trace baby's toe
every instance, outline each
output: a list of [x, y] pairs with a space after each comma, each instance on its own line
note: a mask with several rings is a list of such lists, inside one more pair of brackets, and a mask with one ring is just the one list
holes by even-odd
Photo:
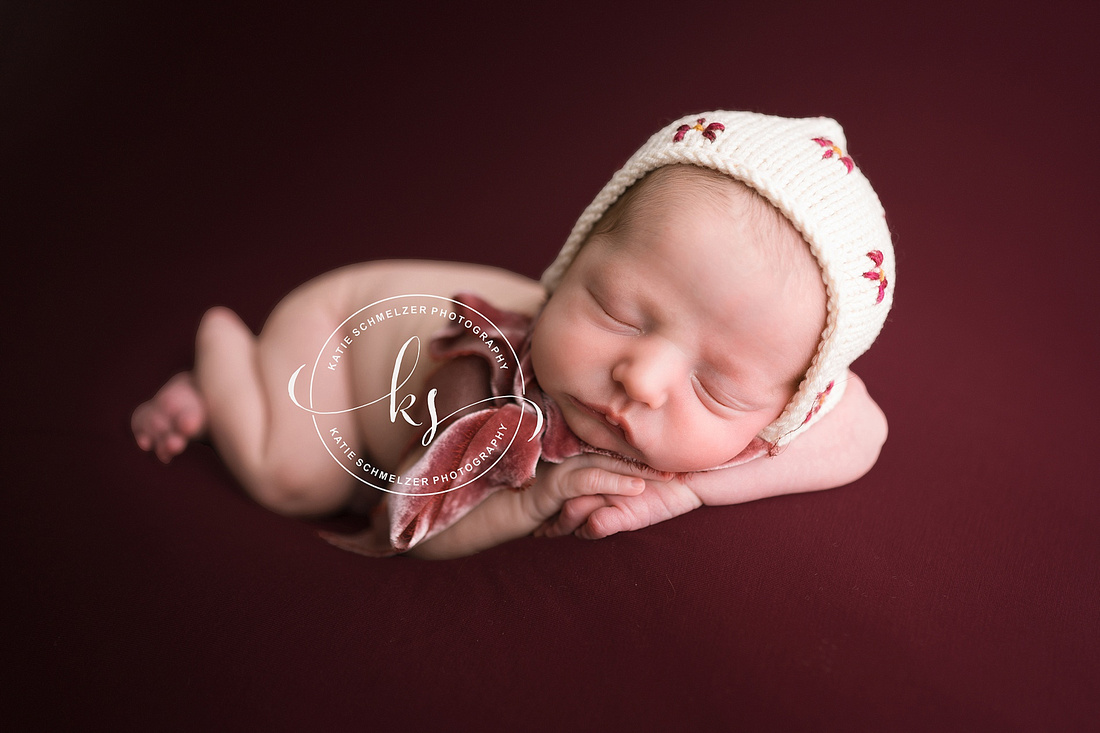
[[163, 437], [158, 444], [156, 451], [157, 456], [162, 462], [167, 463], [173, 458], [183, 452], [187, 444], [187, 440], [174, 432]]
[[193, 406], [189, 406], [181, 411], [176, 417], [174, 424], [175, 432], [187, 439], [196, 438], [203, 429], [203, 416], [200, 411]]
[[166, 435], [174, 432], [173, 422], [167, 415], [160, 411], [149, 414], [145, 422], [145, 428], [144, 432], [151, 438], [154, 443], [162, 441]]
[[131, 428], [138, 446], [143, 450], [147, 451], [153, 448], [155, 442], [156, 434], [153, 424], [155, 417], [155, 412], [149, 403], [144, 403], [135, 410], [131, 418]]
[[155, 454], [160, 461], [165, 464], [168, 464], [176, 454], [169, 451], [162, 442], [155, 451]]

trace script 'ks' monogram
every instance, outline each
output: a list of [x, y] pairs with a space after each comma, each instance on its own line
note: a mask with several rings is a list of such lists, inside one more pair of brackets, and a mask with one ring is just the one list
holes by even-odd
[[[391, 424], [396, 423], [399, 416], [411, 426], [418, 427], [423, 424], [411, 418], [408, 412], [416, 403], [416, 395], [409, 393], [401, 395], [400, 391], [414, 374], [420, 358], [420, 338], [412, 335], [401, 347], [396, 357], [391, 375], [390, 388], [389, 392], [375, 399], [358, 406], [341, 410], [330, 411], [316, 410], [305, 407], [298, 400], [295, 394], [295, 389], [297, 378], [306, 365], [300, 366], [292, 375], [288, 384], [289, 397], [298, 408], [315, 415], [332, 415], [353, 412], [376, 404], [388, 398], [389, 404], [389, 420]], [[440, 422], [436, 406], [437, 388], [431, 388], [426, 397], [426, 403], [430, 424], [421, 439], [421, 444], [428, 447], [434, 439]], [[402, 366], [410, 345], [415, 345], [415, 353], [408, 374], [402, 377]]]

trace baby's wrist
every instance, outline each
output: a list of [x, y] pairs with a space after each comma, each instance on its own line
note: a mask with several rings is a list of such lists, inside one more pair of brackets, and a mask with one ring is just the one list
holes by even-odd
[[555, 514], [560, 508], [565, 499], [558, 495], [557, 482], [553, 480], [556, 466], [539, 463], [537, 478], [526, 487], [510, 492], [517, 500], [519, 509], [525, 521], [539, 525]]

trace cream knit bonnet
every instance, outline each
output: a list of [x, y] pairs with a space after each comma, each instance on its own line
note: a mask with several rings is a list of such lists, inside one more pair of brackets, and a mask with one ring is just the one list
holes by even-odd
[[672, 164], [691, 164], [716, 170], [748, 185], [777, 207], [802, 235], [821, 268], [827, 294], [827, 321], [809, 370], [782, 414], [758, 435], [773, 447], [785, 444], [831, 409], [841, 398], [849, 365], [870, 347], [883, 325], [892, 302], [895, 279], [893, 249], [882, 206], [870, 184], [849, 156], [843, 130], [836, 121], [826, 118], [791, 119], [746, 112], [712, 111], [680, 118], [652, 136], [613, 176], [579, 218], [558, 257], [543, 274], [542, 282], [549, 292], [557, 286], [594, 225], [628, 187], [656, 168]]

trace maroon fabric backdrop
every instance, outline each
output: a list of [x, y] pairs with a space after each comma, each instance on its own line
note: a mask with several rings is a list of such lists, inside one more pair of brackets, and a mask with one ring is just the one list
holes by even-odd
[[[1100, 318], [1094, 299], [1098, 151], [1094, 4], [1058, 2], [978, 7], [933, 0], [919, 10], [881, 10], [881, 3], [667, 3], [548, 11], [514, 5], [351, 4], [293, 9], [269, 2], [200, 9], [189, 3], [6, 3], [1, 11], [2, 230], [5, 283], [3, 580], [5, 593], [3, 716], [19, 729], [472, 729], [799, 730], [1083, 730], [1100, 718], [1097, 569], [1100, 565], [1100, 505], [1094, 448]], [[131, 444], [128, 413], [190, 359], [194, 329], [205, 307], [231, 305], [256, 329], [279, 297], [309, 277], [345, 263], [380, 257], [438, 257], [494, 264], [535, 277], [550, 260], [584, 205], [636, 146], [674, 115], [715, 107], [837, 117], [847, 129], [852, 154], [878, 188], [896, 235], [899, 269], [895, 310], [879, 343], [856, 367], [890, 417], [891, 437], [875, 470], [843, 490], [696, 512], [653, 528], [599, 542], [527, 540], [447, 563], [365, 560], [319, 542], [313, 526], [264, 512], [242, 497], [212, 451], [200, 445], [165, 468]]]

